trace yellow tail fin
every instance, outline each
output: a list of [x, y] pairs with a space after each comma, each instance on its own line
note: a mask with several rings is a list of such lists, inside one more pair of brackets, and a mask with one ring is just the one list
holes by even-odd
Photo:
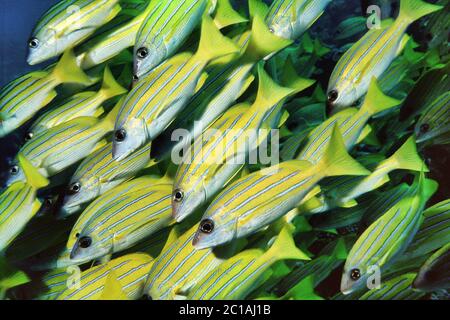
[[76, 58], [71, 50], [69, 50], [64, 53], [59, 61], [56, 65], [52, 72], [52, 76], [60, 83], [71, 83], [87, 85], [91, 84], [92, 82], [88, 75], [86, 75], [82, 69], [77, 65]]
[[200, 60], [207, 62], [220, 57], [225, 56], [230, 54], [239, 53], [240, 50], [232, 40], [228, 38], [221, 34], [221, 33], [209, 15], [204, 15], [202, 19], [201, 33], [199, 45], [196, 55]]
[[127, 93], [127, 89], [123, 88], [115, 79], [111, 72], [109, 66], [105, 66], [104, 74], [102, 86], [99, 92], [104, 98], [106, 100], [119, 95]]
[[324, 176], [355, 175], [368, 175], [370, 172], [350, 156], [347, 151], [340, 131], [338, 125], [335, 125], [329, 142], [322, 159], [318, 162], [317, 167], [318, 172]]

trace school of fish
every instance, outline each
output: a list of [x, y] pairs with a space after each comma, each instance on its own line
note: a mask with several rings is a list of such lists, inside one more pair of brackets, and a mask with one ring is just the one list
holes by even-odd
[[421, 0], [361, 1], [377, 6], [380, 12], [367, 10], [359, 1], [321, 0], [61, 0], [42, 15], [29, 35], [27, 63], [38, 69], [12, 80], [0, 90], [0, 137], [3, 145], [13, 145], [13, 154], [3, 153], [0, 161], [6, 163], [0, 195], [0, 299], [73, 300], [245, 300], [383, 300], [450, 299], [450, 202], [448, 172], [450, 137], [450, 0]]

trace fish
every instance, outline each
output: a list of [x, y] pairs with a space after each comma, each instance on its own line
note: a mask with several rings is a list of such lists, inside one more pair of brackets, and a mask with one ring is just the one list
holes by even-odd
[[439, 11], [432, 15], [430, 15], [428, 20], [425, 24], [426, 29], [425, 38], [427, 41], [427, 45], [428, 49], [432, 49], [441, 47], [444, 47], [443, 51], [448, 53], [448, 49], [446, 45], [448, 34], [450, 31], [450, 5], [447, 1], [444, 0], [436, 2], [436, 4], [444, 6], [444, 9]]
[[416, 20], [426, 15], [436, 11], [442, 9], [442, 6], [433, 5], [420, 0], [400, 0], [400, 12], [398, 18], [393, 22], [389, 19], [384, 21], [379, 29], [375, 28], [370, 30], [358, 41], [340, 58], [331, 75], [328, 86], [327, 93], [327, 101], [329, 108], [332, 112], [336, 112], [353, 104], [367, 92], [372, 77], [378, 78], [389, 66], [398, 54], [400, 54], [410, 37], [404, 33], [409, 25]]
[[121, 10], [118, 0], [62, 0], [48, 10], [39, 20], [32, 32], [28, 44], [28, 50], [27, 63], [31, 65], [35, 65], [57, 56], [69, 49], [71, 49], [94, 33], [96, 29], [112, 20]]
[[206, 210], [199, 225], [193, 242], [195, 247], [199, 249], [212, 247], [229, 242], [234, 239], [246, 236], [268, 225], [298, 206], [301, 201], [314, 189], [319, 181], [328, 176], [353, 175], [367, 175], [371, 173], [348, 155], [339, 129], [336, 125], [324, 156], [318, 164], [314, 165], [307, 161], [296, 160], [288, 161], [257, 171], [237, 180], [228, 186], [214, 199]]
[[103, 201], [100, 206], [91, 205], [80, 215], [69, 236], [67, 247], [71, 249], [70, 259], [78, 263], [90, 261], [128, 248], [152, 234], [170, 225], [173, 221], [171, 217], [171, 181], [164, 176], [161, 180], [139, 188], [133, 188], [113, 198], [111, 196], [107, 197], [108, 201]]
[[216, 1], [202, 0], [185, 0], [178, 2], [167, 0], [151, 1], [146, 11], [147, 13], [138, 31], [134, 48], [134, 76], [140, 79], [147, 73], [156, 67], [163, 61], [172, 56], [192, 32], [202, 22], [202, 16], [210, 13], [215, 10]]
[[338, 206], [351, 206], [356, 198], [366, 193], [374, 190], [386, 184], [390, 179], [388, 174], [395, 170], [404, 170], [419, 171], [423, 170], [428, 173], [428, 169], [419, 155], [416, 146], [413, 135], [404, 142], [402, 146], [398, 149], [388, 158], [378, 163], [373, 170], [371, 174], [365, 177], [358, 177], [342, 178], [341, 180], [333, 179], [325, 189], [331, 190], [327, 193], [326, 202], [328, 208], [332, 208]]
[[310, 28], [320, 17], [324, 12], [331, 0], [276, 0], [272, 2], [266, 18], [266, 22], [270, 29], [275, 35], [288, 39], [294, 40], [298, 38]]
[[424, 296], [424, 293], [419, 292], [415, 290], [412, 285], [414, 279], [416, 275], [415, 273], [407, 273], [382, 282], [379, 287], [381, 288], [369, 290], [358, 298], [358, 300], [417, 300]]
[[350, 17], [344, 20], [337, 26], [336, 33], [336, 40], [342, 40], [352, 38], [362, 33], [366, 30], [367, 26], [367, 18], [360, 16], [356, 16], [354, 17]]
[[422, 291], [435, 291], [441, 289], [446, 289], [450, 288], [450, 277], [449, 273], [450, 253], [450, 244], [448, 243], [433, 254], [425, 263], [420, 269], [413, 283], [413, 288], [418, 289]]
[[98, 117], [102, 115], [104, 111], [102, 105], [106, 101], [112, 98], [120, 96], [126, 93], [128, 91], [117, 83], [108, 67], [105, 67], [103, 79], [103, 83], [101, 89], [97, 92], [88, 91], [77, 94], [71, 97], [61, 105], [45, 113], [36, 120], [26, 134], [26, 139], [29, 140], [38, 134], [46, 130], [73, 119], [84, 116]]
[[417, 176], [415, 181], [411, 187], [411, 195], [401, 200], [391, 208], [365, 230], [360, 236], [350, 251], [344, 266], [341, 281], [341, 293], [348, 294], [364, 287], [369, 284], [372, 268], [378, 268], [381, 273], [398, 258], [405, 250], [411, 242], [414, 236], [417, 232], [423, 220], [422, 212], [426, 203], [437, 189], [437, 184], [434, 180], [425, 179], [423, 170]]
[[303, 299], [313, 299], [317, 297], [312, 291], [308, 289], [307, 285], [309, 281], [308, 278], [312, 278], [312, 288], [317, 287], [322, 281], [328, 277], [333, 270], [343, 263], [347, 256], [347, 251], [344, 239], [340, 238], [337, 240], [332, 242], [323, 248], [317, 256], [297, 266], [278, 282], [275, 285], [273, 289], [277, 296], [282, 296], [282, 299], [290, 298], [293, 296], [298, 296], [297, 291], [303, 290], [305, 292], [301, 292]]
[[25, 227], [17, 237], [10, 243], [5, 251], [5, 256], [9, 261], [13, 263], [22, 261], [45, 250], [62, 241], [66, 241], [67, 235], [70, 231], [75, 220], [74, 219], [60, 220], [56, 219], [54, 215], [44, 213], [44, 215], [40, 215], [47, 205], [48, 199], [37, 198], [42, 202], [40, 209], [34, 217], [29, 220]]
[[182, 53], [170, 59], [154, 70], [137, 84], [126, 97], [121, 106], [115, 125], [113, 137], [113, 148], [112, 153], [115, 160], [122, 159], [146, 143], [156, 138], [173, 120], [184, 107], [195, 92], [207, 64], [213, 59], [231, 54], [235, 54], [240, 51], [232, 41], [221, 34], [210, 17], [205, 15], [202, 21], [202, 31], [198, 51], [193, 55], [187, 52]]
[[423, 112], [417, 122], [414, 129], [417, 143], [421, 143], [435, 139], [442, 135], [447, 134], [450, 130], [450, 124], [449, 120], [450, 114], [450, 92], [446, 92], [440, 96], [429, 105]]
[[247, 156], [266, 138], [260, 136], [269, 134], [268, 130], [262, 133], [259, 129], [266, 129], [277, 128], [282, 120], [277, 117], [285, 100], [290, 96], [312, 85], [314, 81], [297, 77], [289, 86], [280, 86], [269, 77], [260, 64], [258, 70], [259, 86], [255, 101], [250, 105], [246, 103], [237, 105], [231, 108], [211, 126], [211, 130], [206, 131], [194, 141], [185, 153], [174, 179], [173, 200], [173, 216], [179, 222], [194, 212], [194, 210], [203, 204], [222, 188], [239, 170], [245, 162]]
[[306, 160], [312, 163], [317, 163], [321, 158], [324, 152], [323, 146], [327, 144], [330, 138], [334, 125], [337, 124], [341, 130], [347, 150], [350, 150], [356, 144], [366, 125], [370, 118], [380, 113], [393, 108], [399, 105], [400, 101], [385, 95], [381, 90], [376, 79], [372, 78], [369, 90], [360, 108], [348, 108], [340, 112], [335, 114], [311, 131], [307, 138], [306, 143], [296, 158], [299, 160]]
[[13, 183], [1, 192], [0, 197], [0, 253], [4, 252], [9, 244], [18, 236], [25, 227], [29, 220], [33, 218], [39, 210], [42, 204], [40, 200], [37, 197], [37, 190], [47, 185], [48, 185], [48, 180], [38, 175], [36, 175], [31, 171], [27, 171], [26, 173], [28, 177], [27, 182], [18, 181]]
[[[66, 289], [55, 296], [54, 300], [97, 300], [103, 297], [105, 300], [105, 295], [108, 283], [108, 276], [112, 273], [114, 273], [123, 293], [127, 299], [134, 300], [138, 299], [142, 296], [144, 285], [153, 262], [153, 260], [149, 255], [138, 253], [126, 255], [112, 260], [107, 263], [93, 267], [81, 272], [79, 280], [79, 288], [75, 284], [71, 287]], [[115, 295], [108, 298], [113, 299], [123, 298], [122, 295], [115, 293]], [[112, 290], [108, 290], [110, 294]]]
[[204, 276], [204, 280], [196, 284], [189, 292], [187, 296], [187, 300], [242, 300], [246, 298], [251, 291], [258, 287], [264, 279], [264, 275], [270, 272], [270, 268], [275, 262], [285, 260], [310, 260], [309, 256], [296, 247], [288, 227], [284, 227], [275, 240], [271, 247], [266, 251], [262, 249], [247, 249], [228, 259]]
[[307, 206], [310, 206], [314, 198], [306, 203], [307, 205], [302, 204], [300, 207], [300, 211], [306, 214], [312, 214], [309, 220], [310, 223], [315, 229], [324, 230], [338, 229], [348, 227], [359, 224], [363, 218], [367, 206], [371, 204], [370, 198], [368, 199], [361, 200], [358, 205], [347, 208], [336, 208], [321, 210], [312, 210]]
[[12, 81], [3, 88], [0, 92], [0, 137], [7, 135], [30, 119], [40, 110], [50, 103], [57, 95], [55, 88], [62, 83], [77, 83], [85, 86], [90, 85], [92, 81], [76, 64], [75, 57], [71, 51], [66, 51], [55, 67], [49, 71], [38, 71], [29, 73]]
[[203, 250], [196, 250], [192, 244], [192, 240], [194, 237], [197, 226], [195, 225], [178, 237], [178, 232], [176, 228], [172, 230], [166, 243], [160, 254], [155, 260], [149, 273], [144, 292], [154, 300], [171, 300], [183, 295], [189, 288], [193, 287], [203, 279], [208, 272], [223, 262], [222, 258], [218, 256], [211, 249]]
[[[80, 52], [77, 56], [77, 64], [83, 69], [89, 69], [101, 64], [117, 56], [126, 49], [134, 46], [139, 29], [145, 18], [148, 12], [145, 10], [150, 5], [146, 3], [148, 2], [138, 3], [136, 8], [127, 10], [127, 14], [121, 14], [105, 26], [105, 30], [99, 29], [93, 37], [83, 44], [76, 50]], [[125, 9], [120, 12], [123, 13]]]
[[48, 178], [53, 176], [81, 160], [97, 149], [103, 146], [106, 142], [103, 137], [113, 130], [114, 119], [117, 112], [117, 106], [107, 116], [102, 119], [98, 119], [95, 117], [79, 117], [42, 132], [38, 134], [23, 145], [18, 154], [25, 158], [21, 163], [17, 158], [13, 161], [6, 184], [9, 185], [16, 181], [26, 181], [26, 175], [24, 171], [23, 162], [25, 161], [42, 176]]
[[144, 146], [120, 161], [113, 160], [112, 155], [112, 143], [108, 143], [85, 158], [76, 170], [71, 179], [64, 195], [63, 205], [61, 210], [64, 214], [60, 216], [67, 216], [73, 214], [83, 208], [83, 205], [87, 204], [91, 201], [122, 183], [135, 177], [138, 172], [142, 169], [152, 166], [154, 163], [150, 156], [151, 148], [151, 143]]
[[388, 211], [388, 209], [395, 205], [404, 198], [408, 196], [410, 191], [409, 185], [405, 183], [401, 183], [395, 187], [388, 190], [384, 192], [378, 194], [376, 198], [369, 204], [365, 207], [365, 213], [360, 222], [360, 226], [365, 228], [369, 226], [386, 212]]
[[424, 220], [404, 254], [399, 258], [399, 262], [404, 261], [413, 260], [437, 250], [443, 246], [450, 242], [450, 200], [448, 199], [436, 204], [428, 208], [423, 212]]
[[[235, 41], [242, 48], [242, 52], [238, 59], [228, 56], [216, 60], [211, 66], [206, 67], [208, 77], [203, 85], [192, 97], [186, 107], [168, 129], [166, 134], [161, 135], [161, 139], [172, 139], [172, 135], [174, 131], [180, 128], [186, 128], [190, 133], [172, 147], [171, 153], [176, 154], [181, 150], [187, 149], [189, 145], [239, 98], [253, 82], [254, 78], [251, 72], [257, 62], [272, 54], [276, 53], [290, 44], [290, 41], [277, 37], [270, 33], [258, 11], [253, 13], [252, 28], [249, 32], [245, 32], [237, 37]], [[256, 9], [250, 7], [251, 11]], [[261, 39], [267, 39], [262, 42]]]

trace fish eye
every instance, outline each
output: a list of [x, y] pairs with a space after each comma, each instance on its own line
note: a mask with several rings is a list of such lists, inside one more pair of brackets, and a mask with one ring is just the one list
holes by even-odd
[[28, 44], [30, 48], [37, 48], [39, 45], [39, 40], [37, 38], [34, 38], [30, 39]]
[[133, 75], [133, 81], [138, 81], [139, 79], [140, 78], [136, 75]]
[[333, 102], [337, 100], [338, 96], [338, 91], [334, 90], [331, 90], [328, 94], [328, 101]]
[[212, 220], [208, 219], [205, 219], [201, 221], [200, 226], [200, 231], [207, 234], [211, 233], [214, 229], [214, 222]]
[[177, 202], [183, 201], [182, 200], [184, 196], [184, 192], [182, 190], [178, 189], [176, 189], [173, 194], [173, 200]]
[[25, 140], [27, 141], [32, 139], [34, 135], [32, 132], [28, 132], [25, 136]]
[[126, 130], [124, 129], [120, 129], [116, 131], [114, 135], [115, 139], [115, 141], [120, 142], [124, 141], [126, 137]]
[[359, 279], [361, 277], [361, 273], [359, 269], [355, 268], [350, 271], [350, 275], [351, 279], [355, 281]]
[[19, 167], [16, 165], [15, 165], [10, 168], [10, 172], [12, 175], [16, 175], [19, 171]]
[[148, 49], [144, 47], [142, 47], [137, 50], [137, 57], [141, 59], [143, 59], [148, 56]]
[[78, 243], [79, 241], [79, 246], [82, 248], [86, 248], [90, 247], [92, 243], [92, 239], [90, 237], [86, 236], [79, 238]]
[[275, 32], [274, 28], [270, 27], [269, 26], [269, 30], [272, 34], [273, 33]]
[[76, 183], [71, 184], [68, 189], [68, 193], [73, 195], [74, 194], [78, 193], [79, 192], [81, 188], [81, 184], [78, 182], [74, 182]]
[[430, 128], [429, 124], [425, 123], [421, 125], [420, 128], [420, 132], [422, 133], [426, 133], [428, 132]]

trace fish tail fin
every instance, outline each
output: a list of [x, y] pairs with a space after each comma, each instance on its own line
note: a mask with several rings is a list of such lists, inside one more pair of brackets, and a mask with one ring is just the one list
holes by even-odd
[[322, 158], [317, 165], [317, 170], [324, 176], [356, 175], [367, 175], [371, 173], [348, 154], [344, 143], [343, 138], [338, 126], [335, 125], [329, 142]]
[[280, 232], [276, 238], [274, 242], [268, 251], [264, 255], [264, 259], [273, 259], [273, 261], [278, 261], [287, 259], [304, 260], [310, 260], [310, 257], [296, 247], [295, 243], [293, 239], [292, 234], [290, 230], [289, 225], [285, 225]]
[[92, 81], [89, 77], [77, 64], [77, 60], [72, 50], [67, 50], [56, 65], [51, 74], [61, 83], [74, 83], [79, 84], [88, 85], [92, 83]]
[[[260, 10], [253, 9], [255, 12], [253, 18], [250, 39], [244, 54], [250, 59], [257, 61], [262, 59], [274, 53], [275, 53], [288, 46], [293, 42], [290, 40], [279, 37], [270, 32], [269, 28], [265, 22]], [[250, 1], [251, 3], [256, 1]], [[251, 4], [250, 9], [252, 9]]]
[[440, 10], [444, 7], [442, 6], [431, 4], [421, 0], [401, 0], [400, 4], [400, 8], [399, 19], [406, 20], [411, 23], [419, 19], [424, 16], [436, 11]]
[[104, 74], [102, 86], [99, 93], [107, 100], [113, 97], [127, 93], [127, 89], [123, 88], [115, 79], [108, 66], [106, 66], [104, 72]]
[[286, 293], [282, 298], [283, 299], [288, 299], [292, 298], [298, 300], [323, 300], [323, 298], [316, 294], [314, 290], [314, 286], [315, 282], [314, 279], [314, 275], [310, 275], [303, 279]]
[[416, 144], [413, 136], [411, 136], [393, 155], [385, 161], [391, 162], [395, 169], [400, 169], [416, 171], [423, 171], [427, 172], [429, 171], [423, 161], [418, 154]]
[[208, 62], [217, 58], [231, 54], [238, 53], [240, 50], [233, 41], [222, 34], [217, 27], [214, 22], [209, 15], [204, 15], [202, 19], [201, 32], [200, 40], [198, 50], [196, 55], [198, 55], [202, 61]]
[[26, 157], [19, 153], [18, 158], [19, 164], [23, 171], [25, 175], [27, 182], [28, 183], [32, 186], [37, 189], [43, 188], [49, 184], [49, 180], [40, 173], [39, 172], [31, 163]]
[[264, 69], [263, 64], [258, 64], [258, 81], [259, 81], [257, 94], [256, 99], [253, 105], [260, 109], [265, 109], [262, 111], [267, 111], [274, 106], [289, 96], [295, 93], [295, 89], [287, 87], [283, 87], [277, 84], [267, 73]]
[[229, 0], [217, 0], [217, 6], [216, 13], [214, 17], [214, 21], [217, 27], [220, 29], [224, 28], [228, 26], [245, 22], [249, 21], [247, 19], [234, 10]]
[[391, 97], [384, 94], [379, 85], [377, 79], [373, 77], [370, 83], [369, 89], [367, 94], [362, 105], [361, 110], [367, 112], [371, 116], [399, 105], [401, 101]]
[[348, 251], [346, 247], [344, 239], [340, 238], [337, 242], [335, 247], [333, 250], [333, 255], [338, 259], [344, 260], [346, 259], [348, 255]]
[[291, 88], [295, 90], [294, 94], [302, 91], [312, 86], [316, 81], [312, 79], [305, 78], [299, 77], [295, 70], [296, 70], [293, 62], [290, 56], [286, 61], [285, 66], [283, 69], [281, 76], [281, 81], [282, 85]]
[[261, 0], [249, 0], [248, 3], [249, 10], [249, 14], [252, 19], [257, 15], [261, 16], [259, 17], [264, 17], [268, 14], [269, 10], [269, 8], [265, 2]]
[[116, 120], [123, 103], [125, 99], [125, 96], [121, 98], [116, 104], [109, 112], [101, 121], [101, 125], [103, 125], [107, 127], [107, 128], [111, 128], [111, 130], [113, 130], [115, 123]]
[[438, 182], [434, 180], [425, 178], [425, 174], [424, 171], [421, 171], [416, 179], [419, 186], [419, 194], [420, 194], [424, 204], [430, 199], [437, 190], [439, 186]]

